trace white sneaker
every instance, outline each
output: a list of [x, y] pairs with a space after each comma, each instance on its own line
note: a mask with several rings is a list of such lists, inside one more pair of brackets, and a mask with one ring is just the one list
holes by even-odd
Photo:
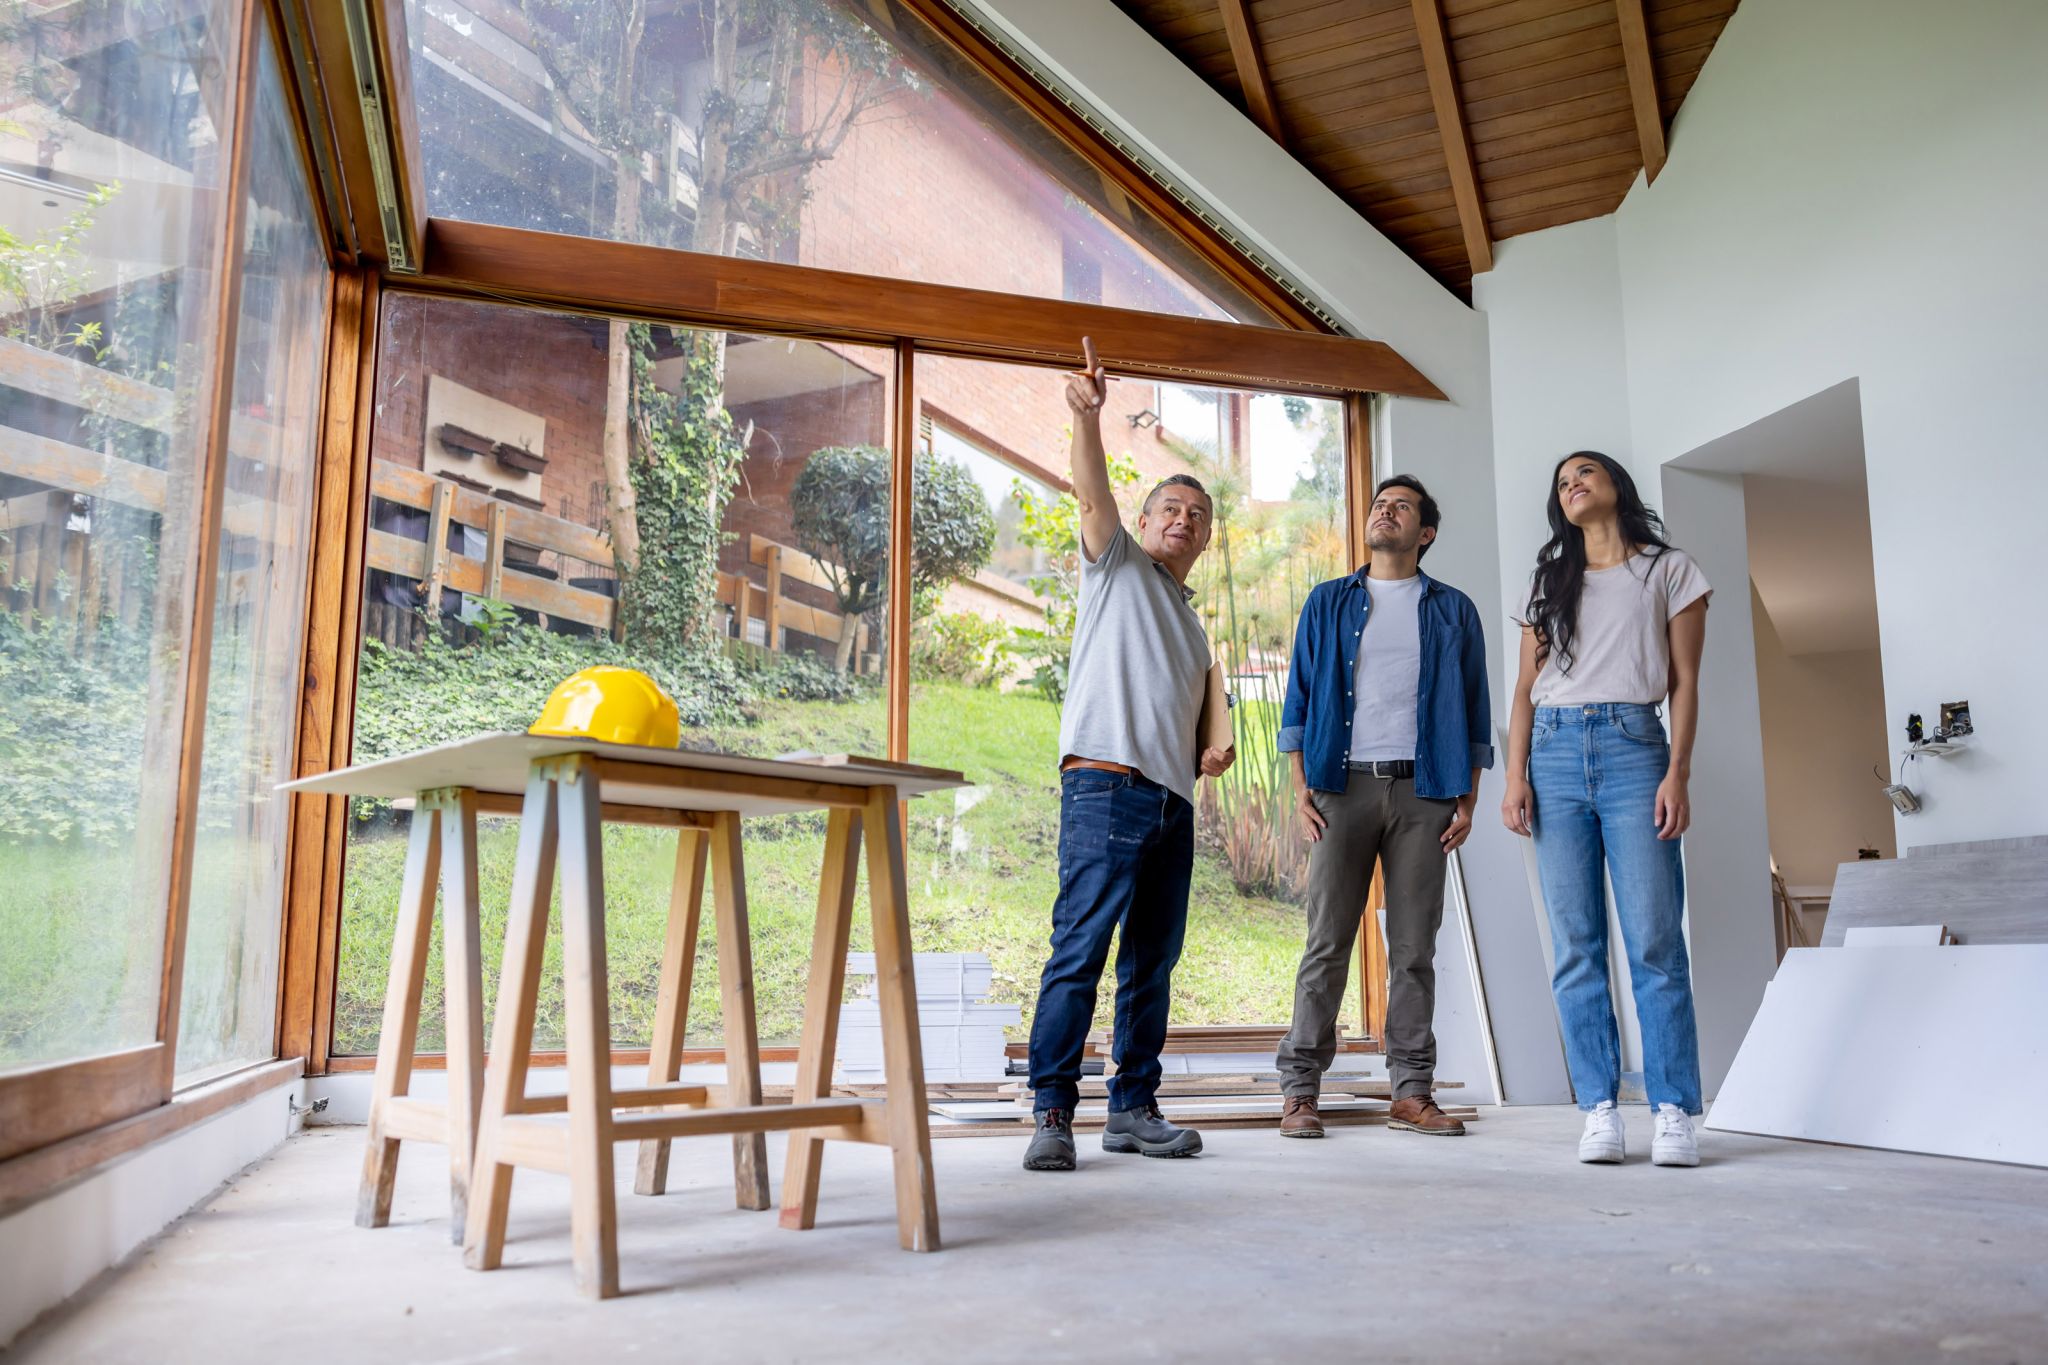
[[1625, 1159], [1625, 1137], [1622, 1119], [1613, 1101], [1603, 1101], [1587, 1114], [1585, 1127], [1579, 1143], [1578, 1158], [1583, 1163], [1619, 1164]]
[[1694, 1167], [1699, 1164], [1698, 1144], [1691, 1117], [1676, 1105], [1665, 1104], [1658, 1107], [1652, 1150], [1652, 1163], [1661, 1166]]

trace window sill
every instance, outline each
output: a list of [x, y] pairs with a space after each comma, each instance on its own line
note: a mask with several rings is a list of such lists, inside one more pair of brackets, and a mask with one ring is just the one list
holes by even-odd
[[69, 1182], [91, 1174], [155, 1142], [197, 1124], [262, 1093], [297, 1079], [303, 1072], [303, 1059], [291, 1058], [255, 1064], [175, 1094], [168, 1103], [111, 1124], [55, 1142], [0, 1163], [0, 1217], [52, 1193]]

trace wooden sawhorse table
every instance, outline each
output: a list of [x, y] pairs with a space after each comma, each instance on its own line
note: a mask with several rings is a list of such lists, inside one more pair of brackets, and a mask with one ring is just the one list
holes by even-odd
[[[368, 1227], [386, 1221], [400, 1139], [448, 1141], [455, 1210], [469, 1266], [491, 1270], [502, 1260], [513, 1171], [523, 1165], [570, 1176], [572, 1259], [580, 1289], [601, 1298], [619, 1289], [613, 1144], [640, 1141], [636, 1191], [662, 1193], [671, 1139], [714, 1132], [734, 1135], [737, 1203], [743, 1208], [769, 1208], [765, 1133], [791, 1129], [780, 1221], [789, 1228], [813, 1226], [825, 1140], [877, 1142], [893, 1149], [899, 1240], [907, 1250], [937, 1250], [939, 1237], [913, 973], [900, 801], [964, 784], [960, 774], [864, 759], [771, 761], [500, 733], [292, 783], [291, 789], [417, 799], [357, 1220]], [[743, 816], [824, 809], [829, 816], [795, 1093], [789, 1105], [762, 1104], [740, 825]], [[679, 828], [679, 850], [646, 1087], [612, 1088], [601, 825], [608, 820]], [[885, 1100], [828, 1099], [859, 859], [867, 851], [888, 1095]], [[477, 815], [517, 810], [522, 819], [489, 1065], [483, 1068], [474, 835]], [[706, 864], [715, 892], [727, 1058], [725, 1086], [677, 1085]], [[446, 872], [450, 1101], [445, 1107], [407, 1097], [438, 870]], [[548, 1098], [526, 1095], [550, 898], [560, 865], [569, 1093]]]

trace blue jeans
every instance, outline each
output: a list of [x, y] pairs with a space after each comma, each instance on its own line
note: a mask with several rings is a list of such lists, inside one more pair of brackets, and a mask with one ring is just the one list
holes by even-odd
[[1532, 736], [1529, 776], [1534, 793], [1534, 838], [1553, 945], [1553, 983], [1571, 1079], [1581, 1110], [1618, 1098], [1621, 1056], [1608, 975], [1608, 924], [1602, 862], [1612, 881], [1645, 1053], [1645, 1084], [1650, 1105], [1674, 1104], [1693, 1116], [1702, 1112], [1696, 1025], [1683, 927], [1684, 888], [1680, 841], [1657, 838], [1654, 797], [1669, 765], [1669, 747], [1656, 706], [1627, 704], [1537, 708]]
[[1083, 1055], [1112, 935], [1120, 926], [1112, 1051], [1118, 1067], [1109, 1084], [1111, 1110], [1122, 1112], [1152, 1103], [1158, 1084], [1169, 1013], [1171, 974], [1183, 947], [1194, 843], [1192, 807], [1185, 799], [1142, 776], [1078, 768], [1063, 773], [1059, 846], [1059, 893], [1054, 906], [1050, 956], [1044, 968], [1028, 1049], [1036, 1109], [1075, 1109]]

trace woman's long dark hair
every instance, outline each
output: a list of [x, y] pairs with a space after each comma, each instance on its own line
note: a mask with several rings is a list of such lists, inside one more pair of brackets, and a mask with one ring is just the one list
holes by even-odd
[[1601, 465], [1616, 489], [1620, 531], [1632, 554], [1639, 551], [1655, 557], [1671, 549], [1659, 514], [1644, 503], [1629, 472], [1615, 460], [1599, 452], [1582, 449], [1560, 460], [1553, 468], [1546, 503], [1551, 536], [1539, 551], [1526, 620], [1536, 631], [1540, 659], [1556, 653], [1562, 671], [1568, 673], [1573, 662], [1587, 559], [1584, 533], [1567, 519], [1557, 492], [1558, 474], [1568, 462], [1590, 459]]

